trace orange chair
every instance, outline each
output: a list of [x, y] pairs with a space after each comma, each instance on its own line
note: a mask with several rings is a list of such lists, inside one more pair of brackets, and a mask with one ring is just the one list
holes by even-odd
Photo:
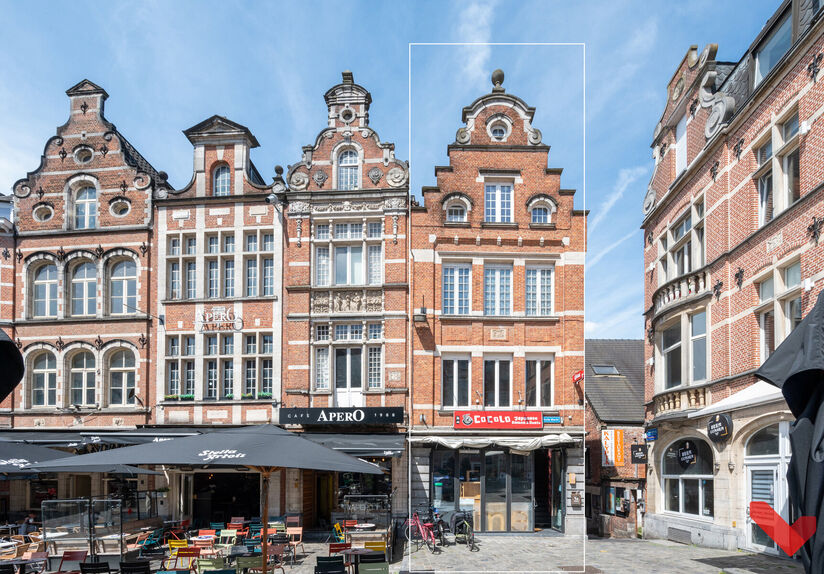
[[302, 550], [305, 555], [306, 551], [302, 541], [303, 527], [287, 527], [287, 535], [289, 538], [289, 544], [292, 550], [292, 556], [293, 564], [297, 551], [297, 546], [301, 546]]
[[212, 539], [206, 540], [193, 540], [193, 548], [199, 549], [201, 556], [208, 557], [216, 557], [217, 553], [214, 546], [216, 540]]
[[202, 529], [198, 530], [198, 536], [211, 536], [216, 537], [216, 532], [218, 532], [214, 529]]
[[358, 523], [357, 520], [344, 520], [343, 523], [344, 531], [347, 531], [351, 529], [354, 529], [355, 525]]
[[227, 524], [227, 529], [236, 531], [236, 535], [245, 537], [248, 536], [248, 528], [244, 528], [243, 522], [231, 522]]
[[59, 573], [79, 573], [79, 570], [64, 570], [63, 566], [65, 562], [72, 562], [85, 563], [88, 553], [87, 551], [72, 550], [68, 550], [63, 552], [59, 566], [56, 572]]

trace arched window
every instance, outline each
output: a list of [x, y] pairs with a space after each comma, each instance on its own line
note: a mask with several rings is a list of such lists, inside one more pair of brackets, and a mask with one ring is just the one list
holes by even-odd
[[57, 270], [55, 264], [45, 264], [36, 269], [34, 276], [34, 300], [33, 313], [34, 317], [57, 317]]
[[549, 211], [547, 207], [539, 206], [541, 207], [533, 207], [531, 215], [531, 222], [540, 224], [543, 223], [549, 223]]
[[755, 433], [750, 439], [747, 444], [746, 453], [747, 456], [756, 456], [779, 455], [780, 451], [779, 444], [779, 424], [775, 424], [764, 428]]
[[70, 403], [73, 405], [86, 406], [95, 404], [95, 359], [91, 352], [87, 351], [82, 351], [72, 356], [70, 367]]
[[357, 189], [358, 185], [358, 155], [356, 151], [351, 149], [347, 149], [340, 153], [339, 157], [338, 174], [338, 190], [350, 190]]
[[213, 175], [213, 196], [226, 196], [230, 195], [231, 174], [228, 166], [224, 165], [215, 168]]
[[447, 222], [453, 223], [466, 222], [466, 210], [462, 205], [456, 204], [457, 205], [452, 205], [447, 208]]
[[109, 403], [112, 405], [131, 405], [135, 403], [133, 391], [135, 390], [135, 361], [134, 354], [128, 350], [120, 350], [113, 353], [109, 361]]
[[47, 351], [39, 354], [35, 357], [32, 366], [31, 395], [31, 402], [32, 406], [56, 406], [57, 402], [56, 363], [55, 355]]
[[664, 453], [661, 467], [666, 511], [712, 518], [714, 511], [713, 470], [713, 457], [711, 449], [705, 441], [698, 439], [684, 439], [671, 444]]
[[131, 314], [136, 312], [137, 298], [136, 290], [137, 292], [136, 266], [133, 260], [124, 260], [115, 264], [112, 269], [111, 278], [111, 314]]
[[96, 291], [97, 287], [96, 274], [96, 266], [92, 263], [87, 261], [79, 264], [73, 270], [71, 280], [71, 311], [72, 315], [95, 315], [96, 311]]
[[75, 200], [75, 229], [91, 229], [96, 227], [97, 207], [97, 196], [95, 187], [84, 187], [78, 191]]

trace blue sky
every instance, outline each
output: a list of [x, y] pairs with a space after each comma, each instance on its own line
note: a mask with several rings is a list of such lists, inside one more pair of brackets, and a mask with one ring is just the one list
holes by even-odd
[[[738, 60], [777, 6], [779, 1], [751, 0], [739, 3], [696, 0], [682, 5], [669, 2], [541, 0], [530, 2], [496, 0], [397, 2], [317, 0], [299, 3], [208, 1], [135, 2], [0, 2], [4, 16], [0, 23], [0, 190], [8, 193], [13, 182], [38, 165], [45, 142], [69, 114], [64, 90], [86, 77], [108, 90], [107, 115], [156, 168], [168, 171], [172, 185], [184, 186], [191, 178], [192, 150], [181, 131], [217, 112], [250, 127], [262, 145], [252, 156], [264, 178], [272, 177], [274, 166], [298, 162], [302, 145], [311, 143], [325, 124], [324, 91], [339, 81], [345, 68], [374, 95], [370, 121], [383, 140], [395, 142], [397, 157], [410, 158], [408, 69], [412, 68], [412, 192], [434, 182], [433, 165], [447, 163], [446, 150], [460, 124], [460, 108], [490, 89], [489, 75], [497, 66], [506, 70], [505, 88], [537, 108], [534, 122], [551, 148], [550, 166], [564, 168], [562, 186], [579, 189], [575, 207], [591, 209], [586, 302], [587, 337], [641, 337], [643, 306], [641, 204], [652, 166], [649, 144], [666, 99], [666, 84], [690, 44], [719, 43], [718, 59]], [[586, 43], [586, 199], [584, 193], [581, 49], [576, 47], [414, 47], [410, 59], [409, 42], [557, 42]]]

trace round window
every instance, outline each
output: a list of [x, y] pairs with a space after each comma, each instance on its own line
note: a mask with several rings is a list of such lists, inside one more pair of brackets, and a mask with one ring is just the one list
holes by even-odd
[[92, 160], [93, 156], [93, 152], [91, 148], [85, 147], [81, 147], [76, 149], [74, 153], [74, 158], [76, 162], [80, 164], [84, 164], [88, 163]]
[[110, 210], [113, 215], [117, 217], [122, 217], [128, 214], [130, 210], [130, 202], [125, 199], [118, 199], [113, 201], [110, 207]]
[[345, 109], [341, 111], [340, 116], [341, 120], [347, 123], [351, 122], [354, 118], [354, 113], [351, 109], [347, 108], [345, 108]]
[[492, 136], [495, 140], [502, 141], [506, 136], [507, 131], [505, 126], [501, 124], [496, 124], [492, 126], [491, 131]]
[[36, 221], [44, 222], [51, 219], [53, 215], [53, 210], [51, 206], [44, 204], [40, 204], [42, 205], [35, 206], [33, 210], [33, 215]]

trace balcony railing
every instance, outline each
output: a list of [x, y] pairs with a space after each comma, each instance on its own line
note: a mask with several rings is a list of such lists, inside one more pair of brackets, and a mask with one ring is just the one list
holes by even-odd
[[706, 398], [706, 387], [692, 389], [688, 388], [678, 389], [660, 394], [654, 398], [654, 408], [655, 416], [681, 410], [702, 408], [707, 405]]
[[705, 267], [703, 268], [676, 278], [662, 285], [653, 295], [654, 314], [657, 314], [672, 305], [678, 302], [682, 302], [697, 296], [703, 295], [710, 291], [709, 281], [710, 279], [708, 269]]

